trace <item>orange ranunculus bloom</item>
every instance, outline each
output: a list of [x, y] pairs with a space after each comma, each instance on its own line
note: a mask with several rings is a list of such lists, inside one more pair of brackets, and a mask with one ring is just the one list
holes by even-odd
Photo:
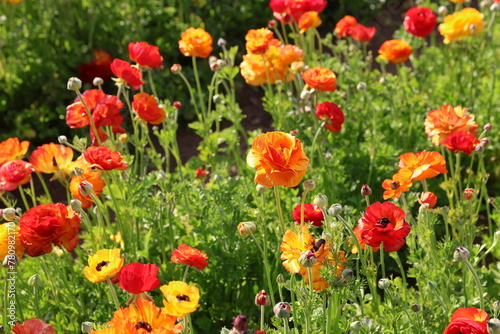
[[309, 160], [303, 151], [300, 140], [287, 133], [279, 132], [270, 132], [259, 135], [253, 142], [251, 149], [247, 156], [247, 164], [256, 169], [255, 182], [269, 188], [275, 186], [295, 187], [301, 181], [307, 170]]
[[113, 170], [124, 170], [128, 168], [128, 162], [122, 162], [123, 156], [117, 151], [113, 151], [109, 148], [104, 146], [89, 146], [83, 153], [83, 158], [85, 162], [89, 164], [89, 168], [108, 171]]
[[35, 170], [32, 164], [22, 160], [12, 160], [5, 163], [0, 166], [0, 190], [12, 191], [18, 188], [18, 186], [23, 185], [27, 183], [31, 180], [31, 175]]
[[310, 28], [315, 28], [322, 24], [322, 20], [319, 16], [318, 12], [312, 11], [305, 13], [301, 15], [298, 22], [298, 26], [300, 30], [301, 34], [302, 33], [306, 31]]
[[418, 202], [421, 204], [426, 204], [429, 210], [430, 209], [431, 209], [436, 205], [438, 197], [432, 192], [426, 191], [428, 192], [423, 192], [419, 198], [418, 197]]
[[129, 58], [144, 68], [163, 68], [163, 58], [159, 52], [159, 47], [151, 45], [145, 42], [141, 41], [141, 42], [132, 43], [132, 42], [128, 44]]
[[243, 56], [243, 60], [240, 65], [241, 76], [245, 79], [246, 83], [255, 86], [259, 86], [264, 84], [268, 82], [271, 84], [275, 84], [275, 77], [269, 62], [265, 62], [264, 58], [260, 55], [254, 54], [247, 54]]
[[196, 28], [191, 27], [181, 34], [181, 39], [178, 43], [180, 52], [185, 56], [207, 58], [213, 50], [212, 46], [213, 42], [212, 36], [202, 28]]
[[26, 141], [19, 142], [19, 139], [15, 137], [2, 141], [0, 144], [0, 165], [8, 161], [22, 159], [28, 150], [30, 143]]
[[460, 40], [468, 36], [478, 35], [483, 30], [485, 25], [483, 19], [484, 15], [474, 8], [467, 7], [444, 18], [444, 22], [439, 25], [438, 29], [441, 35], [445, 37], [443, 43], [447, 44], [453, 41]]
[[480, 309], [477, 309], [473, 307], [468, 308], [460, 308], [455, 311], [452, 316], [450, 320], [450, 324], [446, 328], [442, 334], [456, 334], [460, 333], [477, 334], [487, 334], [491, 332], [488, 329], [488, 322], [489, 318], [486, 312]]
[[80, 65], [79, 70], [78, 78], [82, 80], [83, 83], [87, 83], [92, 84], [95, 77], [100, 77], [105, 82], [110, 80], [113, 75], [110, 66], [114, 58], [107, 52], [102, 50], [93, 50], [94, 58], [92, 61]]
[[49, 143], [38, 147], [36, 150], [31, 153], [29, 160], [37, 172], [49, 174], [54, 174], [51, 180], [58, 179], [63, 179], [68, 175], [73, 172], [76, 167], [85, 167], [86, 165], [84, 161], [80, 160], [72, 161], [74, 153], [72, 149], [63, 145], [53, 143]]
[[120, 255], [120, 249], [116, 248], [117, 249], [102, 249], [98, 251], [93, 255], [89, 256], [88, 261], [89, 266], [84, 267], [84, 274], [87, 279], [91, 282], [95, 283], [100, 282], [113, 277], [120, 271], [123, 265], [124, 259]]
[[405, 41], [398, 39], [389, 40], [384, 42], [378, 50], [379, 54], [378, 58], [387, 60], [395, 64], [407, 61], [412, 53], [412, 47]]
[[172, 251], [171, 261], [178, 264], [184, 264], [193, 267], [197, 269], [204, 269], [208, 264], [207, 259], [208, 261], [208, 256], [204, 253], [197, 249], [190, 246], [186, 244], [180, 244], [178, 248]]
[[[4, 223], [0, 225], [0, 262], [4, 263], [3, 262], [6, 256], [9, 256], [15, 254], [20, 261], [22, 259], [25, 249], [22, 243], [21, 239], [19, 235], [19, 227], [12, 222], [10, 223]], [[12, 238], [14, 238], [14, 244], [12, 244]]]
[[126, 61], [116, 58], [111, 63], [110, 67], [114, 75], [118, 76], [117, 84], [123, 84], [127, 88], [129, 84], [133, 89], [138, 90], [140, 86], [146, 84], [142, 79], [142, 72], [138, 68], [134, 67]]
[[366, 42], [366, 43], [370, 42], [373, 38], [376, 32], [376, 28], [374, 27], [367, 27], [361, 24], [358, 24], [351, 28], [351, 38], [359, 42]]
[[105, 181], [100, 178], [100, 172], [86, 172], [82, 176], [74, 175], [71, 180], [69, 185], [70, 191], [75, 199], [78, 199], [82, 204], [82, 208], [86, 209], [90, 208], [91, 204], [93, 203], [93, 199], [91, 198], [90, 194], [85, 194], [86, 190], [81, 188], [83, 186], [82, 182], [85, 181], [89, 182], [92, 186], [93, 191], [97, 197], [100, 197], [100, 193], [101, 193], [106, 184]]
[[143, 120], [149, 123], [154, 124], [159, 124], [163, 122], [166, 118], [166, 112], [163, 108], [159, 107], [155, 97], [147, 93], [141, 92], [143, 93], [138, 93], [133, 96], [132, 106], [134, 110], [139, 116]]
[[332, 92], [336, 90], [337, 86], [336, 85], [336, 77], [333, 71], [329, 69], [321, 67], [315, 67], [306, 70], [301, 73], [303, 79], [308, 86], [314, 89], [319, 89], [319, 90]]
[[[465, 130], [460, 131], [452, 133], [446, 139], [441, 142], [449, 151], [454, 152], [461, 151], [468, 155], [469, 155], [473, 152], [475, 148], [480, 142], [480, 140], [469, 132]], [[0, 175], [1, 173], [1, 166], [0, 168]]]
[[334, 31], [337, 35], [338, 38], [344, 38], [352, 35], [352, 28], [358, 24], [358, 22], [356, 18], [352, 16], [348, 15], [347, 15], [342, 18], [342, 19], [338, 21], [334, 29]]
[[427, 115], [424, 123], [426, 135], [431, 138], [432, 144], [439, 146], [450, 134], [464, 130], [469, 132], [474, 135], [477, 135], [478, 124], [474, 122], [475, 114], [467, 114], [468, 109], [460, 107], [461, 106], [454, 107], [450, 105], [442, 105], [440, 109], [431, 110]]
[[411, 175], [412, 177], [412, 172], [408, 169], [403, 168], [393, 175], [392, 179], [387, 179], [383, 181], [382, 186], [385, 190], [383, 194], [384, 201], [391, 198], [399, 198], [403, 192], [407, 191], [411, 188], [412, 184]]
[[74, 250], [78, 243], [78, 232], [80, 228], [80, 216], [72, 211], [69, 207], [61, 203], [51, 203], [47, 204], [42, 204], [32, 208], [25, 212], [20, 218], [19, 231], [20, 238], [29, 255], [33, 257], [49, 253], [52, 251], [52, 244], [64, 248], [70, 252]]
[[18, 323], [12, 327], [12, 332], [16, 334], [56, 334], [54, 325], [49, 325], [41, 319], [32, 318], [25, 320], [22, 324]]
[[413, 181], [426, 179], [434, 177], [442, 173], [447, 173], [446, 162], [442, 155], [436, 151], [425, 151], [413, 153], [412, 152], [403, 154], [399, 157], [399, 167], [408, 169], [411, 173], [410, 179]]
[[161, 286], [160, 289], [165, 299], [163, 301], [164, 305], [163, 312], [176, 317], [182, 317], [195, 311], [199, 306], [199, 301], [200, 297], [199, 290], [196, 286], [191, 286], [182, 281], [172, 281], [165, 285]]
[[248, 31], [245, 37], [246, 43], [246, 47], [247, 53], [252, 54], [261, 54], [267, 51], [268, 48], [271, 41], [275, 39], [273, 32], [267, 28], [262, 28], [260, 29], [252, 29]]

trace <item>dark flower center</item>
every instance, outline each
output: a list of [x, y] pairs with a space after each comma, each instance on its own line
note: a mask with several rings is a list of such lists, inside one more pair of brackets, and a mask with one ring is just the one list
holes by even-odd
[[144, 329], [148, 332], [152, 332], [153, 329], [150, 324], [144, 321], [139, 321], [135, 326], [136, 329]]
[[179, 302], [184, 301], [190, 301], [190, 298], [187, 296], [183, 294], [180, 294], [176, 296], [176, 297]]
[[390, 187], [393, 191], [394, 190], [400, 187], [400, 183], [397, 181], [392, 181]]
[[99, 271], [101, 271], [103, 267], [107, 266], [110, 262], [108, 261], [102, 261], [96, 266], [96, 270]]
[[380, 219], [376, 224], [377, 227], [386, 228], [387, 226], [390, 222], [391, 221], [387, 218], [384, 217]]
[[313, 247], [315, 252], [319, 250], [321, 246], [325, 244], [326, 243], [324, 239], [320, 239], [315, 242], [314, 247]]

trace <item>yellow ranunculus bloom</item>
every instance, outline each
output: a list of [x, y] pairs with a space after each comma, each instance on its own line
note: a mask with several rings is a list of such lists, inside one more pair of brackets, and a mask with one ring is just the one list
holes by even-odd
[[447, 44], [453, 41], [460, 40], [465, 37], [479, 34], [484, 28], [484, 20], [483, 22], [484, 15], [474, 8], [464, 8], [464, 9], [453, 14], [446, 16], [444, 20], [444, 23], [440, 24], [438, 29], [441, 35], [444, 36], [444, 43]]
[[90, 281], [94, 283], [100, 282], [113, 277], [120, 271], [123, 265], [124, 259], [120, 257], [120, 249], [102, 249], [98, 251], [93, 255], [89, 257], [88, 262], [89, 266], [84, 268], [84, 274], [86, 278]]

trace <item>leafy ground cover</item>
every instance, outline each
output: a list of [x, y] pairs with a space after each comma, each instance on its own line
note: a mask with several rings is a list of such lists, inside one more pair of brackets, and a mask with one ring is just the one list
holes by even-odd
[[[500, 3], [483, 1], [477, 9], [461, 2], [443, 3], [424, 1], [406, 11], [403, 24], [374, 53], [369, 46], [381, 28], [348, 15], [332, 23], [327, 35], [317, 32], [328, 23], [327, 1], [317, 0], [285, 2], [274, 0], [266, 4], [268, 27], [250, 26], [237, 44], [218, 37], [199, 21], [185, 26], [180, 34], [159, 36], [154, 29], [151, 41], [119, 40], [128, 58], [112, 58], [108, 52], [96, 50], [93, 61], [84, 64], [77, 78], [54, 78], [68, 90], [65, 117], [68, 133], [50, 142], [34, 145], [19, 135], [0, 142], [0, 198], [3, 203], [0, 242], [4, 294], [0, 309], [5, 332], [27, 333], [498, 333], [500, 257], [498, 218], [498, 95], [498, 29], [495, 23]], [[273, 131], [249, 130], [244, 124], [238, 86], [242, 79], [253, 90], [263, 91], [262, 105], [272, 118]], [[182, 119], [199, 139], [198, 154], [184, 163], [181, 158], [184, 145], [177, 138]], [[189, 99], [181, 102], [164, 88], [177, 81]], [[133, 2], [111, 16], [132, 10], [150, 17], [146, 9]], [[172, 17], [188, 15], [179, 4]], [[2, 2], [2, 7], [13, 11], [15, 4]]]

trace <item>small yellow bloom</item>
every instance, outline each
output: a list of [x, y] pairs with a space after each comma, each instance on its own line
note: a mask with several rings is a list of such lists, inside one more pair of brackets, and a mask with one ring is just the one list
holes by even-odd
[[123, 265], [124, 259], [120, 257], [120, 249], [116, 248], [117, 249], [102, 249], [97, 252], [93, 255], [89, 257], [88, 262], [89, 266], [84, 268], [84, 274], [88, 280], [94, 283], [100, 282], [113, 277], [120, 271]]
[[484, 28], [484, 20], [483, 22], [484, 15], [474, 8], [469, 8], [469, 7], [450, 15], [446, 16], [443, 23], [439, 25], [438, 29], [441, 35], [444, 36], [444, 43], [448, 44], [453, 41], [460, 40], [468, 36], [478, 35]]
[[198, 308], [200, 296], [199, 289], [195, 286], [191, 286], [182, 281], [172, 281], [165, 285], [161, 286], [160, 289], [166, 299], [163, 300], [164, 306], [163, 311], [167, 314], [178, 317], [182, 317], [193, 312]]

